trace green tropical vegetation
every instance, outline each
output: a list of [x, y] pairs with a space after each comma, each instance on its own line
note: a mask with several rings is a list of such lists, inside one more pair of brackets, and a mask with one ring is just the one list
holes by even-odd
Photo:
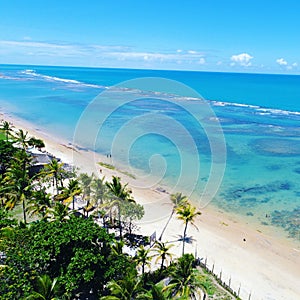
[[[172, 195], [171, 199], [174, 205], [171, 216], [175, 214], [183, 223], [183, 256], [177, 259], [171, 251], [173, 244], [160, 240], [149, 246], [149, 238], [134, 234], [137, 227], [135, 222], [144, 216], [144, 208], [133, 199], [131, 191], [119, 178], [114, 176], [108, 181], [93, 174], [78, 174], [69, 171], [59, 159], [54, 158], [37, 172], [32, 172], [33, 157], [28, 147], [44, 148], [43, 141], [30, 137], [28, 133], [22, 130], [14, 130], [11, 124], [3, 122], [0, 129], [3, 135], [0, 143], [0, 300], [15, 299], [124, 299], [204, 299], [233, 299], [235, 298], [218, 285], [211, 275], [195, 265], [196, 259], [190, 254], [184, 254], [184, 247], [188, 225], [193, 223], [200, 213], [181, 193]], [[128, 254], [129, 247], [135, 254]]]
[[188, 200], [186, 196], [185, 196], [181, 193], [174, 193], [176, 194], [172, 194], [170, 198], [173, 205], [173, 207], [170, 215], [165, 226], [164, 227], [161, 234], [159, 238], [159, 240], [161, 240], [166, 229], [173, 216], [176, 211], [176, 210], [179, 206], [183, 204]]
[[177, 218], [182, 221], [183, 221], [184, 225], [183, 237], [182, 238], [183, 243], [182, 251], [182, 255], [184, 255], [184, 251], [185, 247], [186, 239], [187, 228], [189, 223], [196, 227], [198, 229], [194, 223], [195, 219], [198, 215], [201, 215], [201, 212], [196, 210], [198, 209], [190, 203], [186, 201], [181, 205], [179, 205], [176, 209]]

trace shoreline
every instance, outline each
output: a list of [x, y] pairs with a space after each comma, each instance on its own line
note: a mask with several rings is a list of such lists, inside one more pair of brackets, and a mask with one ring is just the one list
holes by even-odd
[[[251, 292], [251, 299], [295, 299], [300, 296], [299, 282], [300, 278], [300, 250], [293, 247], [293, 242], [285, 239], [283, 240], [267, 235], [264, 231], [260, 232], [254, 227], [233, 216], [211, 205], [201, 210], [202, 214], [197, 221], [198, 231], [190, 225], [188, 229], [188, 235], [193, 237], [193, 244], [186, 244], [186, 252], [195, 253], [201, 258], [207, 258], [207, 263], [211, 268], [213, 264], [216, 273], [222, 272], [222, 280], [228, 282], [231, 277], [231, 285], [237, 292], [240, 286], [240, 297], [247, 300]], [[145, 217], [139, 224], [140, 230], [143, 234], [151, 235], [155, 230], [158, 238], [168, 218], [172, 208], [168, 193], [158, 188], [149, 188], [144, 180], [134, 179], [118, 170], [111, 170], [96, 164], [100, 161], [105, 163], [109, 162], [105, 156], [86, 149], [81, 149], [62, 139], [49, 134], [30, 123], [6, 113], [1, 113], [1, 118], [12, 123], [17, 128], [21, 128], [36, 137], [44, 140], [46, 150], [66, 163], [79, 167], [82, 172], [92, 173], [110, 180], [113, 175], [120, 176], [124, 183], [128, 182], [136, 201], [145, 207]], [[171, 249], [177, 258], [181, 253], [181, 242], [176, 241], [183, 230], [183, 224], [174, 216], [164, 234], [163, 241], [174, 241], [175, 246]], [[161, 218], [157, 217], [158, 211]]]

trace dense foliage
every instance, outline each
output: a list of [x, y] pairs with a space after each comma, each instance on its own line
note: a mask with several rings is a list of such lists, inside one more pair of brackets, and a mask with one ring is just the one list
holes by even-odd
[[123, 255], [117, 255], [111, 249], [111, 245], [114, 239], [113, 236], [108, 234], [105, 230], [94, 223], [92, 219], [86, 219], [74, 216], [64, 222], [56, 221], [52, 222], [42, 221], [35, 222], [25, 227], [15, 227], [5, 239], [2, 243], [2, 249], [6, 254], [6, 267], [2, 269], [0, 292], [2, 299], [20, 299], [27, 296], [33, 291], [34, 281], [37, 276], [46, 274], [53, 279], [58, 278], [57, 283], [63, 287], [62, 293], [70, 297], [75, 297], [76, 294], [83, 296], [102, 293], [105, 285], [111, 280], [123, 277], [126, 271], [130, 266], [130, 262], [127, 256]]

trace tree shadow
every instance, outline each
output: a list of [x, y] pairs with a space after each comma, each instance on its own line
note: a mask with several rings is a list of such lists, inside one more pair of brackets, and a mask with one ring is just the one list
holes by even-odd
[[[185, 243], [190, 244], [191, 244], [195, 241], [197, 241], [192, 237], [194, 236], [186, 236], [185, 241]], [[177, 235], [178, 239], [168, 242], [169, 243], [182, 242], [184, 240], [183, 235]]]

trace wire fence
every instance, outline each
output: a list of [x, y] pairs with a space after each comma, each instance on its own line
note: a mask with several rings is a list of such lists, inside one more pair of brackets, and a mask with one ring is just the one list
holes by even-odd
[[197, 261], [197, 265], [198, 265], [207, 272], [212, 275], [215, 279], [221, 286], [235, 297], [238, 299], [251, 300], [252, 298], [252, 292], [247, 291], [247, 290], [242, 287], [241, 283], [236, 280], [232, 280], [234, 279], [229, 275], [225, 273], [222, 269], [217, 270], [215, 263], [208, 263], [208, 261], [207, 257], [204, 259], [200, 259], [198, 256]]

